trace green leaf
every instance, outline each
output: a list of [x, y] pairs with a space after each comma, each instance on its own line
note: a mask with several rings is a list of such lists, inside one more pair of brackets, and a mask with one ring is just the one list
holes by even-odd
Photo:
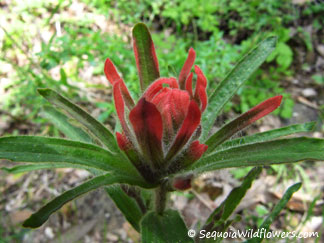
[[208, 153], [212, 152], [215, 148], [231, 137], [236, 133], [259, 119], [260, 119], [274, 110], [279, 106], [282, 98], [282, 96], [276, 96], [266, 100], [248, 111], [233, 120], [225, 125], [221, 128], [215, 133], [205, 142], [208, 147]]
[[68, 163], [72, 165], [91, 167], [97, 169], [107, 171], [114, 171], [122, 173], [126, 173], [135, 177], [139, 177], [138, 173], [131, 163], [129, 163], [128, 160], [120, 156], [113, 155], [109, 151], [95, 145], [89, 144], [57, 138], [40, 137], [32, 136], [20, 136], [14, 137], [0, 137], [0, 158], [12, 160], [14, 162], [27, 162], [42, 163], [46, 162], [55, 163]]
[[[135, 230], [140, 231], [140, 221], [143, 215], [138, 205], [134, 199], [130, 197], [118, 186], [111, 186], [104, 188], [119, 209], [123, 214], [129, 223], [133, 226]], [[84, 131], [79, 128], [74, 126], [68, 122], [68, 118], [63, 114], [59, 112], [55, 109], [51, 107], [46, 107], [46, 112], [49, 113], [51, 120], [63, 133], [69, 137], [69, 138], [86, 142], [91, 143], [91, 139]], [[15, 167], [8, 170], [14, 171], [12, 170], [21, 172], [21, 169], [25, 168], [17, 168]], [[43, 165], [36, 165], [39, 166], [44, 166], [44, 168], [48, 168]], [[49, 164], [49, 169], [51, 166], [53, 164]], [[61, 169], [60, 165], [57, 166]]]
[[66, 168], [70, 168], [87, 169], [88, 167], [75, 164], [67, 163], [61, 163], [55, 162], [57, 163], [44, 163], [38, 164], [40, 163], [34, 164], [30, 164], [14, 166], [15, 167], [9, 168], [4, 167], [0, 168], [0, 169], [9, 173], [15, 174], [19, 173], [32, 171], [36, 170], [47, 169]]
[[142, 243], [158, 243], [173, 242], [182, 243], [193, 242], [193, 240], [188, 237], [188, 230], [183, 220], [177, 211], [171, 210], [166, 210], [162, 216], [154, 212], [150, 212], [145, 215], [142, 221], [141, 228], [142, 239]]
[[277, 54], [276, 60], [279, 66], [282, 66], [283, 69], [287, 69], [291, 64], [293, 60], [293, 52], [291, 48], [286, 44], [282, 42], [280, 42], [277, 47], [277, 51], [278, 55]]
[[173, 77], [177, 77], [178, 75], [178, 74], [173, 66], [169, 65], [167, 66], [168, 70], [168, 76]]
[[158, 63], [153, 42], [149, 31], [146, 25], [142, 23], [139, 23], [134, 26], [132, 33], [133, 35], [133, 45], [135, 56], [137, 66], [139, 74], [140, 80], [141, 90], [143, 91], [155, 80], [160, 77]]
[[[300, 183], [296, 183], [287, 189], [287, 190], [283, 196], [266, 219], [265, 219], [260, 227], [260, 229], [265, 229], [265, 232], [268, 231], [271, 224], [279, 214], [286, 205], [294, 193], [299, 190], [302, 184]], [[254, 238], [248, 240], [245, 242], [252, 243], [257, 243], [262, 242], [263, 238], [254, 237]]]
[[49, 121], [55, 125], [55, 127], [59, 129], [65, 135], [73, 140], [80, 141], [80, 142], [93, 143], [92, 140], [89, 135], [82, 130], [82, 129], [77, 127], [73, 125], [69, 122], [69, 118], [54, 108], [49, 106], [45, 106], [43, 110], [45, 117], [49, 119]]
[[104, 188], [108, 194], [109, 194], [110, 198], [114, 201], [116, 205], [123, 214], [129, 223], [133, 226], [135, 230], [140, 231], [140, 220], [142, 219], [143, 215], [143, 214], [140, 209], [135, 200], [128, 196], [120, 187], [121, 186], [113, 186], [109, 187]]
[[185, 170], [189, 171], [194, 171], [200, 173], [224, 168], [248, 166], [257, 166], [296, 162], [304, 160], [324, 160], [324, 139], [302, 137], [298, 138], [294, 138], [277, 140], [240, 146], [213, 153], [208, 156], [203, 158]]
[[255, 143], [269, 141], [280, 137], [302, 132], [309, 132], [313, 130], [316, 124], [316, 122], [310, 122], [308, 123], [291, 125], [277, 129], [275, 129], [268, 131], [251, 135], [250, 136], [246, 136], [228, 141], [224, 143], [220, 146], [216, 148], [216, 149], [220, 151], [226, 149], [234, 147], [242, 146], [242, 145]]
[[50, 89], [38, 89], [38, 92], [46, 99], [51, 103], [66, 111], [70, 116], [81, 123], [85, 127], [107, 147], [110, 151], [119, 153], [119, 150], [114, 135], [102, 124], [82, 109], [76, 105], [72, 103], [67, 99], [60, 95], [56, 92]]
[[61, 83], [67, 86], [69, 86], [69, 84], [67, 82], [67, 76], [65, 71], [62, 67], [60, 70], [60, 77], [61, 75], [60, 81]]
[[23, 224], [24, 227], [36, 228], [41, 226], [49, 217], [53, 213], [59, 209], [65, 204], [81, 195], [90, 191], [98, 188], [102, 186], [109, 185], [116, 183], [127, 183], [128, 181], [124, 178], [118, 175], [110, 174], [99, 176], [89, 180], [86, 182], [72, 189], [65, 192], [48, 203], [43, 207], [35, 213], [30, 216]]
[[202, 138], [204, 141], [207, 137], [209, 132], [215, 121], [217, 116], [221, 110], [224, 106], [244, 83], [257, 69], [266, 59], [269, 54], [275, 49], [276, 41], [276, 37], [269, 37], [261, 42], [258, 46], [241, 59], [231, 72], [223, 79], [209, 98], [207, 103], [209, 103], [202, 119], [202, 125], [203, 129]]
[[225, 223], [225, 222], [231, 215], [242, 199], [245, 195], [247, 191], [251, 186], [253, 181], [258, 177], [262, 170], [262, 168], [260, 167], [254, 167], [248, 174], [244, 179], [242, 183], [239, 187], [234, 188], [227, 197], [225, 201], [223, 201], [221, 205], [213, 211], [213, 212], [209, 217], [205, 224], [206, 225], [211, 224], [211, 222], [214, 226], [216, 222], [217, 226], [219, 224]]
[[[258, 177], [262, 170], [262, 167], [255, 167], [247, 174], [242, 183], [239, 187], [234, 188], [220, 206], [214, 210], [207, 220], [202, 230], [206, 233], [215, 231], [220, 232], [225, 232], [229, 226], [233, 223], [233, 220], [228, 220], [228, 219], [234, 211], [251, 186], [253, 181]], [[205, 239], [206, 242], [219, 242], [223, 239], [221, 237], [214, 240], [214, 238]]]

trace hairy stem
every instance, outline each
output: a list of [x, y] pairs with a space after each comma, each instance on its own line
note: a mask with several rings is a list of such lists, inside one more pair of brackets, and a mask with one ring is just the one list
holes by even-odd
[[155, 210], [158, 214], [162, 215], [165, 209], [167, 200], [167, 191], [166, 184], [164, 183], [159, 186], [159, 187], [155, 189]]

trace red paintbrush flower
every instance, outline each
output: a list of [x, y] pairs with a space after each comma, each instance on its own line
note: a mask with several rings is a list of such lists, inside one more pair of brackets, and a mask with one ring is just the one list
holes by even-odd
[[[105, 65], [105, 73], [108, 80], [113, 86], [113, 92], [117, 114], [123, 131], [116, 134], [118, 144], [121, 150], [125, 152], [128, 157], [139, 170], [145, 168], [151, 172], [160, 175], [166, 173], [171, 167], [174, 171], [175, 164], [180, 170], [185, 165], [192, 163], [200, 158], [207, 149], [207, 145], [201, 144], [196, 140], [199, 136], [199, 127], [202, 113], [205, 109], [207, 105], [207, 96], [206, 91], [207, 81], [199, 66], [194, 67], [197, 78], [195, 90], [192, 90], [193, 73], [190, 72], [194, 63], [195, 57], [195, 52], [191, 47], [186, 61], [180, 73], [178, 80], [174, 77], [166, 78], [158, 78], [146, 89], [136, 105], [130, 95], [125, 84], [110, 59], [107, 59]], [[158, 63], [153, 45], [151, 49], [155, 64], [158, 68]]]
[[[189, 51], [188, 56], [181, 70], [178, 78], [172, 77], [166, 78], [160, 77], [159, 66], [151, 36], [145, 25], [139, 24], [133, 28], [133, 47], [142, 91], [142, 95], [136, 104], [133, 100], [125, 84], [110, 59], [106, 60], [104, 70], [107, 78], [113, 87], [113, 93], [117, 113], [122, 129], [121, 133], [117, 132], [116, 136], [119, 147], [127, 156], [144, 178], [151, 182], [155, 182], [168, 175], [178, 172], [201, 158], [208, 148], [208, 153], [213, 152], [215, 148], [239, 131], [276, 109], [281, 103], [282, 96], [276, 96], [265, 101], [224, 126], [202, 143], [199, 142], [201, 116], [207, 106], [207, 95], [206, 91], [207, 83], [206, 77], [198, 66], [194, 67], [194, 73], [190, 71], [194, 64], [196, 54], [192, 47]], [[175, 182], [174, 187], [180, 189], [188, 188], [190, 183], [178, 178]], [[195, 88], [193, 91], [193, 83], [194, 74], [196, 77]]]

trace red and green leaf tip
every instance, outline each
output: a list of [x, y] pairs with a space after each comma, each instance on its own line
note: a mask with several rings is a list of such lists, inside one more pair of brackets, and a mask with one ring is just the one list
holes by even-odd
[[[144, 92], [136, 104], [132, 98], [123, 80], [110, 59], [106, 59], [104, 70], [106, 76], [113, 88], [113, 93], [116, 110], [122, 129], [122, 133], [117, 132], [116, 136], [119, 147], [127, 156], [144, 178], [151, 182], [155, 182], [168, 175], [179, 171], [200, 159], [207, 149], [208, 145], [200, 143], [198, 139], [201, 131], [200, 123], [202, 114], [207, 106], [207, 79], [198, 65], [194, 66], [194, 73], [191, 72], [196, 56], [194, 49], [190, 48], [187, 58], [181, 70], [178, 78], [172, 77], [160, 77], [158, 61], [153, 42], [147, 27], [143, 24], [137, 24], [133, 30], [133, 46], [141, 87]], [[252, 110], [253, 115], [244, 120], [245, 124], [250, 123], [269, 113], [267, 106], [264, 112], [259, 112], [264, 108], [262, 104], [256, 111]], [[173, 185], [182, 189], [189, 188], [190, 180], [186, 180], [185, 184], [178, 180]], [[195, 88], [193, 91], [193, 80], [196, 76]], [[277, 98], [275, 102], [277, 107]]]

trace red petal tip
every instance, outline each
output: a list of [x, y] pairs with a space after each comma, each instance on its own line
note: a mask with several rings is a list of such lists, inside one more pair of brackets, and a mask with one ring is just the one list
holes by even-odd
[[179, 81], [180, 88], [183, 89], [185, 88], [185, 82], [190, 72], [195, 60], [196, 56], [195, 52], [193, 48], [190, 48], [188, 54], [188, 56], [183, 66], [179, 75], [178, 81]]
[[206, 90], [207, 84], [207, 80], [199, 66], [195, 65], [195, 72], [197, 76], [197, 85], [196, 83], [195, 93], [194, 97], [197, 102], [200, 106], [200, 108], [202, 112], [206, 109], [207, 105], [207, 95]]
[[275, 98], [277, 100], [278, 104], [279, 107], [282, 101], [283, 97], [282, 95], [277, 95], [279, 96], [272, 97]]
[[170, 86], [168, 87], [178, 89], [178, 84], [176, 79], [172, 77], [170, 78], [160, 78], [153, 82], [147, 89], [144, 93], [142, 97], [146, 99], [147, 101], [151, 102], [154, 97], [163, 89], [165, 85]]
[[205, 88], [207, 87], [207, 80], [204, 74], [201, 69], [198, 65], [195, 65], [194, 70], [195, 68], [195, 72], [199, 79], [201, 79], [198, 81], [200, 81], [202, 86]]
[[189, 152], [188, 150], [189, 155], [193, 160], [197, 160], [201, 158], [201, 157], [205, 152], [208, 148], [208, 146], [204, 144], [200, 144], [198, 140], [192, 142], [189, 148]]
[[105, 75], [109, 82], [113, 85], [122, 78], [120, 76], [117, 71], [117, 70], [112, 61], [108, 58], [107, 58], [105, 62], [104, 71]]
[[125, 135], [118, 132], [116, 132], [116, 138], [119, 148], [123, 151], [127, 151], [129, 149], [130, 143], [126, 136]]
[[175, 178], [177, 179], [174, 179], [173, 183], [173, 187], [178, 190], [186, 190], [191, 188], [191, 178], [184, 179], [180, 178]]
[[248, 123], [250, 124], [259, 119], [265, 116], [275, 110], [280, 106], [283, 97], [282, 95], [278, 95], [278, 96], [273, 97], [266, 100], [261, 103], [245, 113], [248, 116], [250, 116], [249, 121]]
[[248, 113], [252, 113], [252, 111], [259, 111], [260, 113], [260, 118], [268, 114], [276, 109], [280, 106], [282, 99], [282, 95], [278, 95], [270, 98], [266, 100], [254, 107], [249, 111], [246, 112]]

